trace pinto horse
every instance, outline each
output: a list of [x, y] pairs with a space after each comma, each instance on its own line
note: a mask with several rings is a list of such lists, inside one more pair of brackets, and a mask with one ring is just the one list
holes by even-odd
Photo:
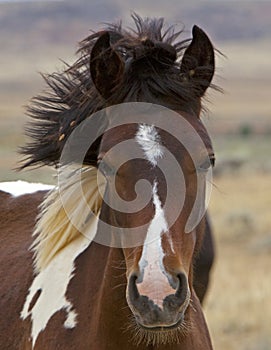
[[[155, 349], [205, 350], [212, 349], [211, 341], [200, 303], [204, 296], [210, 266], [205, 271], [200, 267], [213, 262], [205, 254], [209, 250], [213, 252], [206, 215], [196, 215], [188, 226], [200, 186], [200, 202], [205, 201], [206, 174], [214, 165], [214, 154], [210, 138], [200, 119], [201, 100], [213, 77], [215, 67], [213, 46], [205, 33], [199, 27], [193, 26], [193, 40], [176, 41], [181, 33], [174, 33], [173, 28], [165, 30], [162, 19], [142, 19], [134, 14], [137, 29], [128, 31], [117, 25], [110, 25], [106, 30], [92, 34], [81, 43], [78, 60], [63, 72], [44, 77], [50, 90], [47, 94], [36, 97], [27, 111], [34, 120], [27, 130], [32, 140], [22, 151], [28, 157], [23, 167], [34, 165], [55, 165], [60, 171], [60, 184], [48, 193], [43, 191], [17, 197], [1, 192], [1, 312], [0, 349], [66, 350]], [[186, 133], [182, 133], [184, 125], [194, 133], [190, 138], [199, 140], [191, 155], [184, 145], [185, 141], [173, 135], [154, 121], [156, 117], [175, 127], [177, 134], [187, 138]], [[99, 115], [94, 139], [81, 157], [77, 151], [73, 152], [71, 138], [81, 141], [90, 138], [91, 130], [83, 123], [93, 120], [96, 111]], [[119, 110], [112, 116], [110, 110], [125, 106], [128, 121], [117, 124]], [[173, 155], [175, 162], [182, 170], [182, 179], [171, 170], [171, 158], [167, 150]], [[139, 104], [140, 123], [128, 118], [133, 112], [133, 103]], [[150, 185], [138, 192], [138, 185], [143, 178]], [[125, 202], [132, 211], [119, 210], [119, 202]], [[65, 173], [72, 163], [79, 163], [79, 169]], [[170, 117], [170, 113], [177, 114], [180, 126]], [[148, 113], [155, 104], [155, 115]], [[63, 153], [73, 156], [63, 160]], [[177, 211], [180, 201], [183, 209]]]

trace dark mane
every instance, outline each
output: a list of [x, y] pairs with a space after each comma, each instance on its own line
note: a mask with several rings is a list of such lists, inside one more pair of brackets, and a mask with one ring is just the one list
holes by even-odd
[[[102, 32], [93, 33], [81, 42], [77, 53], [79, 57], [73, 65], [65, 67], [63, 72], [43, 76], [47, 86], [47, 92], [33, 98], [26, 112], [32, 119], [25, 132], [31, 140], [21, 151], [26, 157], [22, 168], [34, 165], [57, 165], [66, 140], [76, 126], [95, 112], [107, 106], [123, 102], [130, 102], [141, 101], [164, 105], [172, 109], [194, 112], [199, 109], [198, 100], [194, 98], [197, 92], [195, 86], [191, 84], [189, 80], [180, 78], [180, 62], [184, 51], [190, 40], [176, 41], [182, 31], [175, 32], [173, 27], [164, 29], [164, 19], [143, 19], [136, 15], [132, 15], [137, 29], [123, 29], [121, 25], [108, 25], [106, 30], [110, 32], [110, 40], [111, 44], [127, 62], [124, 76], [121, 82], [112, 92], [111, 96], [107, 99], [103, 98], [96, 89], [91, 78], [89, 67], [92, 48]], [[157, 42], [162, 51], [169, 50], [168, 59], [158, 56], [146, 55], [146, 48], [149, 42]], [[99, 142], [97, 140], [90, 151], [89, 162], [95, 164]], [[175, 53], [176, 59], [169, 59]], [[201, 81], [207, 86], [210, 82]]]

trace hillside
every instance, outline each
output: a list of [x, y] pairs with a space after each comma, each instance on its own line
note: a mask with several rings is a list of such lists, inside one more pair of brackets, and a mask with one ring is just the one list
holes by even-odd
[[216, 41], [235, 40], [255, 40], [265, 37], [270, 37], [271, 33], [270, 17], [271, 9], [271, 2], [239, 2], [216, 2], [212, 1], [192, 2], [185, 1], [181, 3], [176, 0], [170, 0], [170, 7], [168, 3], [162, 0], [155, 1], [155, 8], [147, 2], [138, 1], [135, 6], [134, 1], [113, 0], [115, 1], [100, 0], [84, 1], [33, 2], [17, 3], [0, 3], [0, 41], [1, 49], [18, 52], [28, 49], [34, 49], [36, 45], [66, 44], [73, 43], [84, 37], [91, 28], [96, 29], [100, 22], [114, 22], [123, 18], [127, 20], [131, 11], [136, 11], [144, 16], [164, 16], [168, 22], [175, 22], [180, 23], [190, 30], [191, 25], [195, 23], [205, 28]]

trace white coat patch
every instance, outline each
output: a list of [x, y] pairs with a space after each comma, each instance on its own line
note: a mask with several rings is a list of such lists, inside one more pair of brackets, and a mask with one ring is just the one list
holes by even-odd
[[[40, 271], [34, 279], [25, 302], [23, 309], [21, 313], [21, 318], [24, 319], [31, 315], [32, 327], [32, 346], [33, 348], [40, 332], [44, 330], [48, 322], [55, 313], [61, 310], [65, 310], [67, 314], [66, 320], [64, 324], [64, 328], [72, 328], [76, 326], [76, 313], [71, 302], [67, 300], [66, 293], [69, 283], [73, 276], [75, 259], [90, 245], [91, 241], [82, 235], [81, 235], [65, 247], [56, 255], [44, 269]], [[92, 230], [96, 232], [97, 228], [98, 220], [95, 215], [92, 224]], [[31, 309], [29, 309], [33, 298], [40, 290], [41, 292], [37, 300]]]
[[39, 183], [30, 183], [25, 181], [17, 180], [19, 181], [1, 182], [0, 185], [0, 190], [9, 193], [15, 197], [18, 196], [25, 194], [30, 194], [39, 191], [51, 190], [55, 186]]

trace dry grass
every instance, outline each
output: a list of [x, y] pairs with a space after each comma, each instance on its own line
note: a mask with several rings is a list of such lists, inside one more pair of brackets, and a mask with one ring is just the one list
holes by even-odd
[[257, 129], [264, 130], [267, 124], [271, 127], [271, 106], [270, 102], [271, 90], [271, 66], [269, 60], [271, 49], [271, 43], [266, 41], [260, 41], [252, 43], [240, 42], [217, 45], [218, 47], [227, 57], [218, 56], [215, 83], [224, 89], [224, 94], [218, 94], [212, 91], [209, 95], [209, 99], [211, 103], [209, 107], [211, 111], [212, 119], [209, 123], [212, 130], [216, 132], [224, 131], [225, 129], [234, 131], [235, 127], [244, 123], [252, 125]]
[[266, 350], [271, 348], [270, 328], [271, 312], [271, 290], [270, 267], [271, 239], [271, 223], [270, 210], [271, 204], [270, 181], [270, 173], [254, 174], [241, 173], [235, 176], [224, 176], [215, 180], [217, 188], [213, 190], [210, 210], [212, 215], [217, 247], [217, 260], [213, 275], [211, 291], [205, 308], [208, 321], [216, 349], [224, 350], [228, 349], [235, 350]]

